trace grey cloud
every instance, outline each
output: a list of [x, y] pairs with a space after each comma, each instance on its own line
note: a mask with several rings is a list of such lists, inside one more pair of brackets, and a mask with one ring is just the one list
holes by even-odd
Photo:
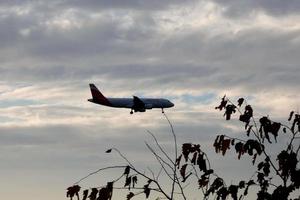
[[[240, 31], [235, 34], [231, 33], [224, 33], [211, 37], [208, 29], [201, 29], [182, 32], [174, 32], [166, 37], [158, 28], [157, 22], [153, 17], [153, 13], [138, 14], [133, 16], [133, 25], [128, 28], [122, 28], [122, 17], [117, 17], [113, 21], [109, 16], [97, 21], [91, 22], [79, 13], [75, 15], [79, 19], [83, 18], [85, 23], [82, 28], [67, 30], [54, 29], [49, 30], [39, 22], [56, 15], [49, 11], [40, 18], [28, 15], [24, 18], [16, 16], [0, 20], [3, 25], [2, 34], [4, 39], [0, 40], [7, 46], [2, 48], [5, 62], [0, 66], [0, 70], [4, 80], [15, 80], [24, 81], [33, 80], [37, 81], [78, 80], [88, 80], [96, 76], [120, 81], [125, 80], [131, 85], [131, 80], [140, 82], [146, 87], [150, 84], [154, 87], [163, 84], [179, 87], [215, 87], [230, 88], [242, 85], [253, 89], [262, 84], [267, 88], [285, 84], [295, 86], [299, 58], [297, 54], [299, 48], [298, 36], [300, 31], [285, 31], [254, 28]], [[18, 32], [27, 27], [34, 27], [28, 37], [21, 37]], [[262, 80], [262, 76], [267, 78]]]
[[29, 5], [39, 7], [44, 7], [56, 9], [83, 9], [96, 11], [100, 11], [106, 9], [114, 9], [133, 10], [131, 9], [138, 10], [145, 10], [143, 11], [152, 10], [160, 10], [165, 9], [172, 6], [178, 6], [183, 5], [194, 2], [196, 1], [192, 0], [185, 1], [175, 0], [154, 0], [150, 1], [144, 0], [109, 0], [111, 1], [103, 0], [88, 0], [84, 1], [76, 0], [54, 0], [50, 2], [46, 1], [15, 0], [11, 1], [3, 0], [5, 1], [1, 1], [0, 6], [12, 6]]
[[285, 15], [298, 14], [300, 10], [300, 5], [299, 1], [295, 0], [288, 1], [276, 0], [255, 0], [251, 1], [243, 0], [242, 1], [238, 0], [231, 0], [227, 1], [219, 0], [212, 0], [214, 1], [221, 5], [225, 8], [225, 13], [227, 16], [236, 18], [245, 16], [250, 17], [248, 16], [254, 13], [252, 12], [262, 11], [270, 15], [277, 16], [279, 17]]

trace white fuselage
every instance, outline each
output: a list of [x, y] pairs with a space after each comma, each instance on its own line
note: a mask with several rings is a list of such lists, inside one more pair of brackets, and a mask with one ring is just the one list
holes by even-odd
[[[142, 100], [145, 105], [146, 110], [147, 109], [158, 108], [167, 108], [172, 107], [175, 105], [169, 101], [170, 100], [159, 98], [161, 99], [151, 98], [140, 98], [140, 100]], [[134, 102], [132, 98], [107, 98], [107, 99], [111, 105], [105, 105], [107, 106], [119, 108], [131, 108], [134, 106]], [[94, 102], [91, 99], [91, 102], [100, 104], [102, 103]]]

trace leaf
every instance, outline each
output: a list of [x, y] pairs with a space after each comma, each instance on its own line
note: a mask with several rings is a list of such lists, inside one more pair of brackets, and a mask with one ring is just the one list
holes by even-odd
[[243, 155], [245, 151], [244, 150], [244, 144], [242, 142], [238, 142], [237, 144], [236, 142], [235, 149], [238, 154], [239, 152], [238, 159], [240, 159], [241, 155]]
[[132, 181], [131, 177], [126, 177], [125, 183], [124, 187], [130, 186], [129, 187], [129, 191], [130, 189], [131, 179]]
[[180, 164], [182, 156], [181, 154], [176, 160], [176, 165], [178, 169], [180, 168]]
[[284, 134], [285, 133], [287, 132], [286, 127], [283, 128], [283, 129]]
[[240, 189], [245, 188], [245, 181], [240, 181], [239, 184], [239, 186], [238, 186]]
[[191, 162], [194, 166], [196, 163], [196, 161], [198, 153], [196, 151], [193, 155], [193, 157], [191, 161]]
[[256, 153], [255, 153], [252, 160], [252, 164], [254, 165], [258, 154]]
[[268, 176], [270, 172], [270, 166], [269, 162], [265, 162], [263, 167], [263, 171], [266, 177], [267, 176]]
[[137, 183], [137, 179], [138, 181], [137, 176], [133, 176], [132, 179], [133, 189]]
[[204, 154], [202, 152], [200, 155], [199, 153], [197, 160], [197, 164], [199, 167], [200, 171], [206, 172], [207, 170], [206, 162], [204, 158]]
[[222, 138], [224, 138], [224, 136], [222, 137], [219, 135], [218, 134], [215, 140], [213, 146], [215, 147], [215, 151], [217, 154], [220, 150], [221, 146]]
[[294, 113], [294, 111], [291, 111], [289, 116], [288, 121], [291, 121]]
[[247, 130], [247, 136], [249, 137], [251, 131], [253, 126], [251, 125], [250, 125]]
[[230, 148], [230, 144], [231, 140], [229, 139], [224, 139], [222, 142], [222, 155], [224, 156], [228, 148], [229, 150]]
[[250, 155], [251, 157], [253, 154], [253, 150], [257, 150], [255, 151], [259, 154], [257, 155], [261, 155], [261, 154], [263, 150], [263, 146], [256, 140], [253, 140], [251, 139], [247, 141], [244, 146], [244, 151]]
[[129, 200], [135, 196], [134, 193], [130, 192], [127, 196], [127, 200]]
[[229, 193], [230, 193], [232, 198], [234, 199], [232, 200], [238, 200], [237, 196], [238, 190], [238, 186], [234, 185], [230, 185], [228, 189]]
[[113, 182], [108, 182], [106, 186], [106, 187], [100, 189], [99, 192], [99, 198], [98, 196], [97, 200], [111, 200], [113, 191]]
[[300, 178], [299, 180], [300, 174], [300, 169], [292, 171], [291, 176], [291, 180], [294, 184], [296, 188], [299, 188], [300, 186]]
[[223, 97], [221, 102], [219, 106], [215, 107], [215, 109], [219, 109], [220, 111], [224, 108], [226, 107], [227, 101], [226, 99], [225, 101], [226, 95], [223, 96], [225, 97]]
[[96, 188], [92, 188], [92, 190], [89, 196], [89, 199], [92, 200], [96, 200], [98, 192], [98, 189]]
[[297, 170], [296, 167], [298, 162], [297, 158], [297, 154], [295, 152], [291, 152], [289, 153], [286, 151], [281, 151], [283, 152], [279, 153], [277, 157], [279, 168], [278, 170], [281, 171], [281, 175], [285, 177], [288, 177], [290, 173], [291, 174]]
[[232, 147], [235, 143], [235, 139], [232, 139], [231, 142]]
[[271, 128], [271, 130], [270, 130], [273, 135], [276, 142], [277, 142], [277, 138], [280, 127], [281, 129], [281, 124], [277, 122], [273, 122], [275, 123], [272, 123]]
[[211, 193], [216, 193], [214, 192], [220, 188], [220, 187], [224, 186], [224, 182], [222, 178], [217, 177], [213, 182], [210, 187], [207, 191], [205, 195], [206, 196], [207, 196]]
[[84, 190], [83, 193], [83, 199], [81, 200], [86, 200], [87, 199], [89, 190]]
[[203, 175], [203, 176], [207, 176], [214, 173], [214, 170], [212, 169], [210, 169], [206, 171]]
[[144, 193], [146, 196], [146, 198], [147, 200], [150, 194], [150, 190], [151, 191], [149, 187], [149, 183], [150, 185], [149, 181], [148, 184], [144, 185]]
[[260, 162], [257, 166], [259, 172], [263, 167], [264, 165], [264, 162]]
[[183, 179], [186, 179], [186, 172], [187, 164], [185, 164], [181, 167], [180, 172], [180, 173]]
[[295, 126], [298, 125], [298, 130], [300, 133], [300, 115], [299, 114], [295, 114], [294, 120], [291, 128], [292, 132], [295, 133]]
[[184, 157], [186, 162], [188, 161], [188, 157], [190, 152], [191, 152], [192, 144], [190, 143], [184, 143], [182, 146], [182, 153]]
[[103, 200], [109, 200], [110, 198], [110, 194], [109, 190], [105, 187], [103, 189], [102, 187], [99, 191], [99, 196], [97, 200], [99, 199], [100, 200], [100, 199]]
[[71, 200], [75, 195], [79, 198], [79, 192], [81, 188], [79, 185], [74, 185], [72, 186], [67, 188], [67, 192], [66, 196], [69, 197], [70, 197]]
[[236, 106], [231, 104], [226, 106], [226, 110], [224, 114], [226, 116], [226, 120], [230, 120], [231, 119], [231, 115], [236, 112]]
[[229, 192], [226, 187], [221, 187], [217, 192], [217, 200], [219, 200], [221, 197], [222, 200], [226, 200], [227, 196], [228, 196]]
[[108, 149], [108, 151], [107, 149], [105, 153], [111, 153], [112, 151], [112, 149]]
[[270, 140], [268, 133], [271, 132], [272, 132], [272, 125], [271, 121], [267, 118], [269, 117], [265, 117], [265, 116], [261, 118], [260, 119], [259, 121], [261, 125], [259, 130], [262, 135], [263, 131], [265, 135], [266, 140], [267, 139], [269, 143], [273, 143]]
[[128, 176], [130, 172], [130, 166], [126, 166], [126, 167], [123, 174], [124, 175]]
[[239, 98], [238, 101], [238, 106], [240, 107], [243, 103], [244, 102], [244, 98]]
[[246, 125], [245, 124], [245, 128], [246, 130], [248, 125], [249, 125], [251, 117], [253, 116], [253, 110], [251, 106], [249, 105], [248, 104], [245, 108], [244, 114], [240, 115], [239, 120], [245, 123]]
[[209, 179], [205, 178], [204, 179], [202, 178], [198, 180], [199, 189], [200, 188], [204, 187], [209, 183]]

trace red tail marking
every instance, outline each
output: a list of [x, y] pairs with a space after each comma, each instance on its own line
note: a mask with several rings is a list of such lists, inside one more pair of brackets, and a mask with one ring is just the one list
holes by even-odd
[[108, 101], [108, 100], [97, 88], [94, 84], [90, 84], [90, 88], [93, 99], [93, 101], [94, 99], [96, 103], [99, 103], [104, 105], [108, 105], [108, 106], [112, 104]]

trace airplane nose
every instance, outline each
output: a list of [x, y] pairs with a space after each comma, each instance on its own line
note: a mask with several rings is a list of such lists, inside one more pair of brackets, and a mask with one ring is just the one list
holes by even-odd
[[169, 101], [170, 108], [171, 107], [175, 106], [174, 105], [173, 103]]

